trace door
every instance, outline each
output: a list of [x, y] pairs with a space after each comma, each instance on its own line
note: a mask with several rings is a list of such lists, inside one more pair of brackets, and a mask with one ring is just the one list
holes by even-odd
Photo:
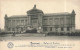
[[38, 20], [36, 19], [34, 20], [32, 20], [32, 27], [37, 29], [38, 27]]

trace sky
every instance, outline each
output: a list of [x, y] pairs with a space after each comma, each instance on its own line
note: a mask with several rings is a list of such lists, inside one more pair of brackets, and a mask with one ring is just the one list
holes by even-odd
[[31, 9], [32, 9], [35, 4], [36, 4], [36, 7], [41, 10], [45, 13], [56, 13], [63, 12], [67, 12], [71, 13], [73, 9], [74, 9], [74, 10], [76, 14], [75, 21], [76, 19], [75, 23], [76, 25], [76, 29], [80, 29], [80, 14], [79, 16], [80, 12], [80, 2], [79, 4], [80, 0], [0, 0], [0, 28], [4, 29], [4, 23], [5, 25], [4, 21], [4, 17], [6, 13], [8, 16], [9, 17], [13, 15], [27, 15], [27, 13], [26, 12]]

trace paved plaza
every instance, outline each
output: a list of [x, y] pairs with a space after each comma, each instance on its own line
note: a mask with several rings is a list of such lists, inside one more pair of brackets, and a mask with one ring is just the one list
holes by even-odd
[[80, 36], [52, 36], [40, 37], [17, 37], [11, 36], [8, 36], [4, 37], [0, 37], [0, 41], [7, 40], [80, 40]]

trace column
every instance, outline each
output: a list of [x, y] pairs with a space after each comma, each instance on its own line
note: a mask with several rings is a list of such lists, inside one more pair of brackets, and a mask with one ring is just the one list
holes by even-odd
[[39, 14], [38, 17], [38, 28], [42, 28], [40, 30], [40, 32], [43, 32], [42, 23], [42, 14]]
[[66, 34], [67, 30], [67, 18], [65, 14], [64, 23], [64, 31]]
[[28, 19], [28, 29], [30, 29], [31, 23], [31, 16], [29, 14]]

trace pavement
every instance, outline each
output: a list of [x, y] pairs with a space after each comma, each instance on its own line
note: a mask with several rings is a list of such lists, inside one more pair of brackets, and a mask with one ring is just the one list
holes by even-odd
[[47, 36], [45, 37], [46, 36], [42, 37], [44, 36], [32, 37], [34, 36], [29, 37], [25, 37], [21, 36], [23, 37], [10, 36], [5, 36], [7, 37], [0, 37], [0, 41], [9, 40], [80, 40], [80, 36]]

